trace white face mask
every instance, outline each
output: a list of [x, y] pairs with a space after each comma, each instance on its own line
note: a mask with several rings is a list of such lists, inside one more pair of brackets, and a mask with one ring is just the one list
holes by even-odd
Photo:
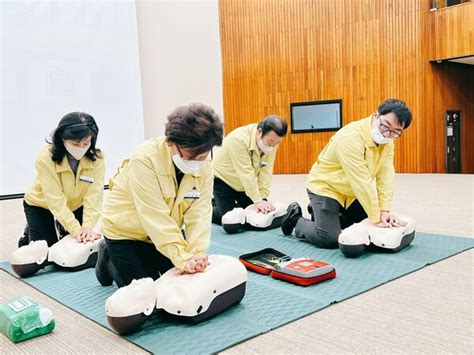
[[77, 147], [66, 142], [64, 142], [64, 145], [68, 153], [77, 160], [80, 160], [85, 154], [89, 149], [91, 145], [90, 143], [85, 147], [83, 148]]
[[257, 144], [260, 150], [265, 154], [272, 152], [276, 147], [277, 146], [271, 147], [273, 146], [268, 146], [264, 144], [262, 139], [257, 139]]
[[[375, 143], [380, 144], [386, 144], [392, 141], [394, 139], [389, 137], [384, 137], [384, 135], [380, 132], [379, 125], [376, 124], [374, 128], [373, 126], [371, 130], [371, 135]], [[379, 118], [378, 118], [379, 120], [381, 119]]]
[[191, 160], [185, 160], [178, 154], [174, 154], [172, 157], [173, 161], [176, 166], [182, 173], [187, 174], [192, 174], [196, 172], [201, 168], [203, 161]]

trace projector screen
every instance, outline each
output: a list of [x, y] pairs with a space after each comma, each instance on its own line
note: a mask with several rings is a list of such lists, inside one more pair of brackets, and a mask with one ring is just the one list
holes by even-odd
[[292, 103], [290, 104], [291, 114], [291, 129], [292, 133], [327, 131], [336, 131], [342, 127], [342, 100], [333, 100], [329, 101], [320, 101], [312, 102]]
[[47, 137], [66, 113], [76, 111], [87, 112], [95, 118], [100, 130], [97, 145], [104, 153], [106, 165], [106, 175], [105, 184], [124, 158], [130, 154], [144, 139], [142, 103], [136, 17], [134, 1], [35, 1], [31, 2], [1, 1], [0, 6], [1, 32], [1, 153], [0, 196], [24, 193], [35, 177], [35, 159]]

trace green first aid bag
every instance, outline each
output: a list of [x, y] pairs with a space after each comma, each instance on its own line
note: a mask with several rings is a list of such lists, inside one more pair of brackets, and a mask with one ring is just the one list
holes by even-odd
[[9, 337], [12, 342], [16, 343], [35, 337], [49, 333], [55, 328], [55, 322], [52, 316], [52, 312], [48, 309], [38, 304], [29, 297], [20, 297], [12, 300], [5, 304], [0, 304], [0, 331]]

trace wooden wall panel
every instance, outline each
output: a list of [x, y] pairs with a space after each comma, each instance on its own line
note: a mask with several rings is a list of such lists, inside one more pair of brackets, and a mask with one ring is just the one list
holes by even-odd
[[[474, 145], [472, 140], [474, 136], [474, 66], [444, 62], [440, 64], [433, 64], [433, 72], [436, 91], [435, 90], [434, 96], [433, 115], [438, 122], [437, 127], [443, 127], [444, 114], [446, 110], [454, 109], [459, 109], [462, 111], [461, 134], [461, 145], [462, 159], [461, 161], [462, 171], [466, 173], [474, 173]], [[444, 144], [438, 145], [435, 153], [442, 168], [444, 168]], [[440, 129], [437, 133], [439, 139], [444, 141], [444, 130]], [[456, 91], [459, 95], [451, 95]]]
[[433, 12], [430, 16], [432, 23], [432, 30], [436, 40], [430, 42], [431, 45], [430, 60], [440, 60], [465, 56], [470, 55], [474, 55], [474, 7], [472, 3], [467, 3], [455, 6], [443, 8]]
[[[343, 98], [343, 124], [366, 117], [372, 113], [383, 99], [393, 97], [403, 100], [411, 107], [414, 118], [412, 125], [397, 142], [395, 163], [398, 172], [444, 172], [444, 142], [443, 113], [445, 109], [462, 108], [464, 121], [469, 120], [471, 128], [474, 117], [473, 107], [463, 97], [462, 91], [468, 90], [468, 95], [472, 94], [472, 85], [452, 83], [451, 90], [442, 89], [445, 81], [456, 75], [460, 79], [473, 69], [460, 63], [458, 69], [445, 69], [429, 63], [432, 22], [429, 0], [220, 0], [220, 21], [224, 94], [224, 106], [226, 133], [241, 125], [257, 121], [269, 114], [277, 114], [290, 121], [289, 103], [294, 102], [324, 100]], [[307, 173], [333, 132], [321, 133], [288, 134], [278, 151], [275, 173]], [[472, 155], [467, 146], [463, 154], [465, 160], [464, 172], [474, 172], [474, 162], [465, 156]], [[474, 4], [465, 4], [465, 8]]]

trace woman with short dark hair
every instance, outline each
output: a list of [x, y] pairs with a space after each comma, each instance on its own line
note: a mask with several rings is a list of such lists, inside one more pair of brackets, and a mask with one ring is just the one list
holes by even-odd
[[212, 168], [209, 160], [212, 148], [217, 145], [221, 145], [223, 137], [223, 125], [219, 117], [210, 107], [200, 104], [191, 104], [176, 109], [168, 117], [164, 136], [151, 139], [142, 144], [131, 157], [124, 162], [110, 182], [110, 193], [104, 207], [102, 228], [104, 235], [104, 239], [99, 246], [99, 257], [96, 266], [96, 276], [102, 285], [110, 285], [114, 281], [120, 287], [128, 285], [132, 280], [148, 277], [155, 279], [175, 265], [182, 273], [203, 272], [209, 263], [205, 253], [209, 244], [212, 208], [211, 201], [213, 178]]
[[31, 241], [46, 240], [49, 247], [69, 233], [82, 243], [100, 238], [100, 234], [93, 230], [100, 216], [103, 192], [104, 168], [104, 161], [101, 151], [96, 146], [99, 129], [93, 117], [87, 113], [77, 112], [65, 114], [47, 141], [36, 160], [36, 178], [25, 194], [23, 203], [27, 222], [24, 235], [20, 238], [19, 246], [27, 245]]

